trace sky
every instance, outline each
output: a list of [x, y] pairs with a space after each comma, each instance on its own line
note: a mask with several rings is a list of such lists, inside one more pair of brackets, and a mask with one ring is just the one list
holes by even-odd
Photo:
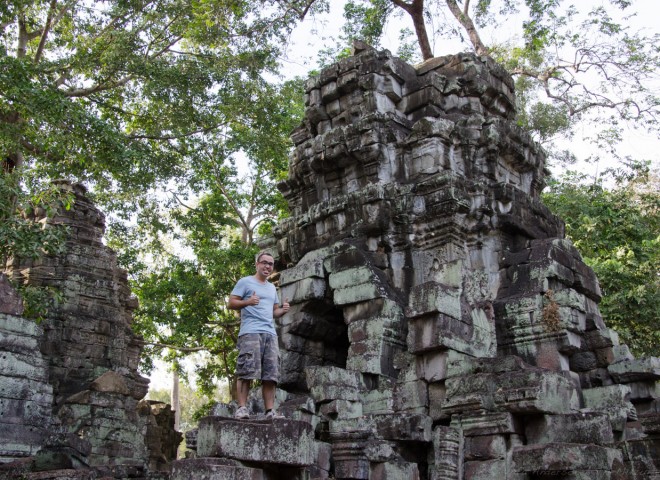
[[[318, 67], [317, 60], [319, 50], [335, 45], [341, 32], [342, 18], [345, 0], [331, 0], [331, 13], [320, 18], [309, 18], [293, 32], [290, 46], [283, 61], [284, 70], [289, 77], [298, 76], [306, 77], [310, 70]], [[660, 140], [656, 135], [640, 131], [627, 130], [621, 152], [634, 158], [651, 160], [656, 167], [660, 168]], [[631, 7], [626, 10], [627, 14], [636, 12], [635, 16], [626, 22], [634, 30], [641, 30], [650, 35], [660, 32], [660, 0], [633, 0]], [[406, 15], [389, 23], [380, 48], [385, 48], [395, 53], [398, 47], [398, 31], [405, 26], [413, 28], [409, 19]], [[592, 145], [581, 140], [582, 136], [589, 132], [590, 124], [577, 127], [576, 134], [570, 144], [565, 143], [565, 147], [570, 149], [580, 158], [585, 158], [591, 153]], [[432, 39], [434, 52], [438, 56], [455, 53], [469, 49], [469, 45], [456, 40], [452, 41], [438, 38]], [[481, 34], [485, 43], [490, 44], [494, 40], [504, 41], [515, 35], [509, 25]], [[610, 4], [607, 0], [576, 0], [572, 2], [586, 11], [592, 7]], [[581, 163], [575, 168], [590, 169], [594, 167]], [[520, 26], [521, 20], [513, 23]], [[660, 90], [660, 81], [657, 89]]]

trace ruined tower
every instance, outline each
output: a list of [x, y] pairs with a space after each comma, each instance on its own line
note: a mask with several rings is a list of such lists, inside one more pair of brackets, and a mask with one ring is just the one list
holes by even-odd
[[291, 311], [277, 321], [283, 368], [276, 402], [285, 419], [265, 420], [255, 399], [250, 420], [233, 420], [231, 406], [220, 405], [187, 437], [188, 457], [166, 465], [166, 436], [176, 448], [176, 435], [160, 425], [142, 399], [147, 383], [136, 371], [141, 341], [129, 329], [135, 303], [113, 253], [102, 244], [103, 216], [86, 198], [82, 186], [66, 185], [76, 196], [76, 207], [58, 220], [71, 226], [66, 256], [9, 264], [8, 273], [35, 285], [65, 285], [65, 300], [40, 327], [20, 317], [20, 303], [0, 288], [8, 300], [0, 303], [0, 462], [18, 462], [15, 478], [118, 478], [188, 480], [425, 480], [660, 479], [660, 359], [635, 359], [602, 320], [598, 307], [601, 294], [596, 277], [564, 235], [563, 224], [539, 200], [546, 173], [544, 152], [514, 124], [515, 104], [512, 78], [491, 60], [470, 54], [439, 57], [414, 67], [386, 52], [364, 47], [307, 81], [305, 121], [292, 134], [294, 145], [288, 179], [280, 185], [292, 215], [275, 227], [273, 243], [281, 298], [290, 299]]
[[[0, 301], [0, 465], [0, 479], [51, 479], [142, 478], [169, 469], [168, 460], [174, 458], [182, 435], [174, 430], [174, 417], [168, 405], [143, 400], [149, 383], [137, 370], [142, 344], [141, 339], [131, 330], [132, 314], [138, 303], [129, 290], [126, 271], [118, 266], [116, 254], [101, 241], [105, 230], [105, 217], [87, 196], [84, 186], [59, 181], [60, 187], [71, 192], [75, 200], [71, 210], [63, 210], [51, 221], [69, 229], [62, 255], [30, 259], [10, 259], [5, 271], [16, 281], [35, 286], [58, 288], [62, 295], [61, 303], [53, 305], [40, 323], [23, 317], [20, 302], [13, 302], [13, 308], [6, 308], [9, 294], [5, 290]], [[36, 211], [34, 222], [44, 221], [44, 212]], [[9, 286], [0, 277], [0, 290]]]
[[658, 359], [635, 359], [602, 320], [598, 307], [601, 294], [596, 277], [564, 235], [563, 223], [539, 201], [546, 173], [544, 152], [514, 123], [515, 101], [512, 78], [490, 59], [467, 53], [433, 59], [414, 68], [385, 51], [363, 48], [307, 81], [305, 121], [291, 135], [295, 144], [287, 179], [280, 186], [292, 213], [274, 229], [281, 297], [290, 299], [291, 311], [277, 322], [282, 358], [280, 408], [288, 418], [267, 423], [256, 418], [242, 422], [221, 416], [203, 418], [195, 445], [197, 458], [176, 462], [172, 479], [201, 478], [456, 479], [625, 479], [658, 477]]

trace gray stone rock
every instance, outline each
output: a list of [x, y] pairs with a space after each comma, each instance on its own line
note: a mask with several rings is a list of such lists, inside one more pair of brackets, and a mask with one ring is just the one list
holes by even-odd
[[8, 278], [5, 274], [0, 272], [0, 314], [4, 314], [18, 316], [22, 315], [24, 308], [22, 299], [18, 293], [9, 282]]
[[585, 445], [565, 443], [552, 443], [543, 445], [523, 446], [514, 448], [512, 458], [516, 471], [527, 474], [552, 476], [569, 474], [569, 472], [594, 472], [599, 475], [611, 472], [622, 460], [622, 453], [616, 449], [593, 445]]
[[263, 470], [244, 466], [234, 465], [224, 460], [215, 458], [204, 458], [202, 459], [193, 459], [177, 460], [172, 463], [171, 480], [188, 480], [194, 478], [200, 480], [266, 480]]
[[270, 421], [243, 421], [217, 417], [205, 417], [200, 421], [197, 442], [197, 454], [201, 457], [225, 457], [242, 461], [249, 461], [288, 465], [303, 466], [314, 465], [317, 457], [317, 447], [312, 428], [308, 423], [282, 419], [274, 419]]
[[[132, 311], [138, 306], [129, 289], [126, 272], [118, 268], [116, 256], [102, 241], [105, 224], [104, 215], [87, 199], [84, 187], [60, 181], [59, 187], [74, 193], [75, 205], [71, 210], [62, 210], [51, 222], [70, 226], [64, 254], [58, 257], [46, 256], [36, 261], [14, 258], [5, 270], [12, 279], [37, 286], [48, 286], [61, 289], [64, 301], [52, 309], [38, 328], [33, 321], [0, 314], [0, 380], [0, 444], [8, 447], [0, 455], [2, 459], [31, 456], [31, 468], [56, 472], [55, 478], [96, 478], [95, 469], [101, 477], [107, 474], [117, 478], [137, 477], [150, 468], [158, 472], [173, 456], [171, 451], [164, 455], [163, 446], [168, 435], [172, 435], [170, 446], [180, 440], [170, 424], [160, 422], [160, 414], [137, 404], [146, 395], [148, 380], [140, 376], [137, 370], [141, 348], [140, 339], [131, 331]], [[92, 470], [73, 475], [62, 472], [87, 466]], [[36, 212], [34, 220], [40, 222], [43, 212]]]
[[602, 445], [607, 446], [613, 442], [614, 438], [609, 417], [606, 413], [597, 413], [583, 412], [574, 414], [560, 415], [544, 415], [540, 417], [530, 419], [525, 425], [525, 435], [529, 444], [566, 443], [578, 443]]

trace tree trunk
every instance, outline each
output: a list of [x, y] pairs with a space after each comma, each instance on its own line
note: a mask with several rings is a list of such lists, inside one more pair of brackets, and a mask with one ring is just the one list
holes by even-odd
[[237, 386], [237, 378], [234, 376], [232, 376], [228, 378], [228, 387], [231, 400], [236, 400], [238, 399]]
[[172, 376], [171, 402], [171, 406], [175, 414], [175, 420], [174, 429], [178, 431], [179, 429], [181, 413], [179, 393], [179, 377], [178, 372], [174, 369]]
[[465, 30], [475, 51], [478, 55], [489, 55], [488, 49], [481, 40], [477, 29], [467, 11], [461, 11], [455, 0], [446, 0], [446, 4], [453, 15]]
[[412, 3], [407, 3], [402, 0], [391, 0], [395, 5], [401, 8], [409, 14], [413, 22], [421, 53], [424, 60], [427, 60], [433, 57], [433, 53], [428, 36], [424, 20], [424, 0], [413, 0]]

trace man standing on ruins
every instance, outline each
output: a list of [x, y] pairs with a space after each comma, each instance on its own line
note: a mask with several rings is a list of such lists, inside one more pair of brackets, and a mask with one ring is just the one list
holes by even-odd
[[280, 306], [276, 288], [267, 280], [274, 267], [274, 258], [269, 252], [261, 251], [255, 256], [256, 275], [241, 278], [231, 292], [227, 308], [240, 311], [241, 323], [237, 345], [239, 352], [237, 363], [237, 398], [239, 406], [234, 417], [242, 420], [250, 417], [246, 405], [252, 379], [262, 380], [262, 393], [267, 418], [279, 417], [274, 408], [276, 386], [279, 378], [279, 352], [277, 336], [274, 326], [274, 318], [279, 318], [289, 311], [288, 299]]

